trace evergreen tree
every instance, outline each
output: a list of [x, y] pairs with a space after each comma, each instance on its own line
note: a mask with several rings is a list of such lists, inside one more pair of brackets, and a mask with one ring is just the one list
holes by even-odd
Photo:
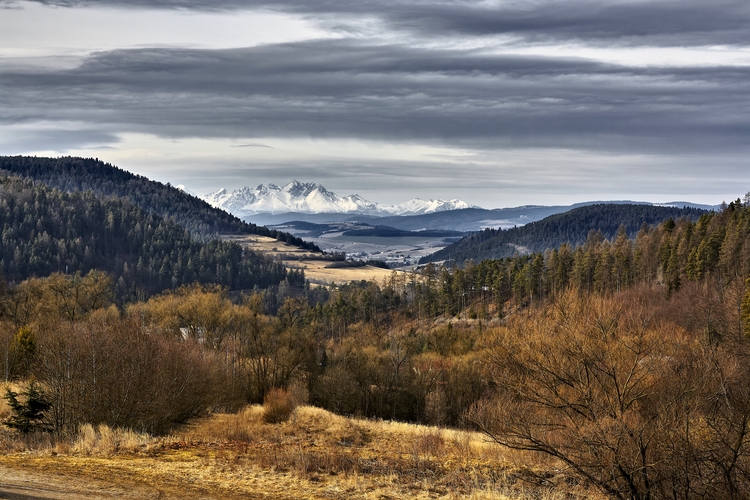
[[20, 394], [24, 397], [23, 401], [18, 399], [19, 394], [7, 388], [4, 398], [10, 407], [11, 411], [11, 416], [6, 419], [4, 423], [7, 427], [18, 430], [24, 434], [39, 430], [46, 431], [50, 431], [50, 426], [46, 420], [46, 412], [50, 410], [51, 404], [40, 385], [33, 380], [27, 389]]

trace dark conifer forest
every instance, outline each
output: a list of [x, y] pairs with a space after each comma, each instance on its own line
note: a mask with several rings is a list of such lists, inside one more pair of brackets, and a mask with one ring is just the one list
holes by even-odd
[[517, 253], [541, 252], [547, 249], [557, 248], [566, 243], [573, 247], [584, 244], [589, 237], [601, 240], [613, 238], [619, 231], [623, 231], [629, 237], [633, 237], [644, 226], [652, 226], [671, 218], [675, 220], [682, 218], [695, 220], [703, 214], [704, 210], [687, 207], [664, 207], [640, 204], [598, 204], [578, 208], [518, 227], [506, 230], [487, 229], [464, 238], [433, 254], [423, 258], [420, 263], [434, 262], [447, 260], [461, 264], [469, 260], [477, 261], [509, 257]]
[[186, 229], [196, 238], [207, 240], [214, 238], [220, 233], [254, 234], [276, 238], [288, 244], [314, 251], [320, 251], [317, 246], [290, 234], [247, 223], [224, 211], [212, 207], [203, 201], [175, 188], [126, 171], [97, 159], [68, 157], [50, 158], [25, 157], [21, 156], [9, 157], [0, 157], [0, 170], [26, 178], [69, 193], [89, 191], [96, 195], [122, 198], [138, 206], [146, 213], [173, 220]]
[[85, 274], [94, 269], [109, 273], [116, 284], [116, 293], [123, 298], [144, 296], [193, 282], [218, 284], [233, 289], [273, 286], [287, 278], [292, 282], [302, 284], [304, 279], [301, 273], [286, 271], [281, 264], [242, 248], [238, 245], [217, 240], [196, 241], [189, 232], [174, 221], [146, 211], [126, 198], [98, 197], [91, 191], [68, 193], [13, 177], [0, 178], [0, 269], [8, 281], [17, 283], [31, 277], [44, 277], [54, 273]]

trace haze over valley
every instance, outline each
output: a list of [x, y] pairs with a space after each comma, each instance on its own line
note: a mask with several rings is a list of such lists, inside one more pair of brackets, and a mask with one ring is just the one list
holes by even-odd
[[[471, 233], [491, 229], [509, 229], [523, 226], [549, 216], [600, 202], [591, 201], [568, 206], [529, 205], [520, 207], [488, 210], [460, 200], [413, 199], [399, 205], [386, 205], [366, 200], [356, 194], [340, 196], [316, 182], [304, 183], [294, 180], [285, 185], [261, 184], [256, 188], [242, 187], [230, 191], [225, 188], [200, 196], [193, 193], [213, 206], [225, 210], [242, 219], [293, 234], [317, 245], [325, 251], [345, 254], [349, 259], [380, 260], [395, 268], [412, 269], [416, 264]], [[610, 201], [609, 204], [636, 204], [678, 208], [689, 207], [706, 210], [718, 209], [718, 205], [704, 205], [683, 201], [652, 204], [643, 202], [621, 201]], [[638, 222], [656, 223], [660, 221], [652, 216]], [[526, 253], [528, 246], [518, 245], [517, 252]]]

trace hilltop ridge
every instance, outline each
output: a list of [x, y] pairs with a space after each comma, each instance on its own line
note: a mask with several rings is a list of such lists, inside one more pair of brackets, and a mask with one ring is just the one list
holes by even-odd
[[276, 238], [286, 243], [310, 250], [320, 250], [317, 246], [289, 234], [246, 222], [223, 210], [213, 207], [204, 201], [168, 184], [157, 182], [96, 159], [71, 157], [50, 158], [17, 156], [0, 156], [0, 170], [41, 183], [68, 193], [90, 191], [99, 196], [112, 196], [125, 199], [140, 207], [149, 214], [154, 213], [162, 217], [173, 220], [189, 231], [195, 239], [209, 240], [215, 238], [221, 233], [254, 234]]

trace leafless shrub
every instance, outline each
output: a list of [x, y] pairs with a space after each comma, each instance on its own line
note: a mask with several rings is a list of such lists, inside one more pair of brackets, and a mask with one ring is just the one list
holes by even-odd
[[269, 391], [264, 400], [264, 405], [263, 420], [267, 423], [276, 424], [287, 421], [295, 410], [296, 406], [293, 396], [287, 391], [283, 389], [277, 388]]
[[221, 401], [222, 371], [215, 354], [196, 344], [146, 334], [131, 318], [98, 318], [93, 314], [91, 319], [75, 323], [63, 324], [39, 334], [40, 352], [37, 367], [39, 378], [44, 382], [53, 403], [51, 416], [57, 431], [76, 429], [83, 424], [106, 424], [114, 428], [129, 428], [157, 434], [168, 431], [172, 426], [204, 412]]

